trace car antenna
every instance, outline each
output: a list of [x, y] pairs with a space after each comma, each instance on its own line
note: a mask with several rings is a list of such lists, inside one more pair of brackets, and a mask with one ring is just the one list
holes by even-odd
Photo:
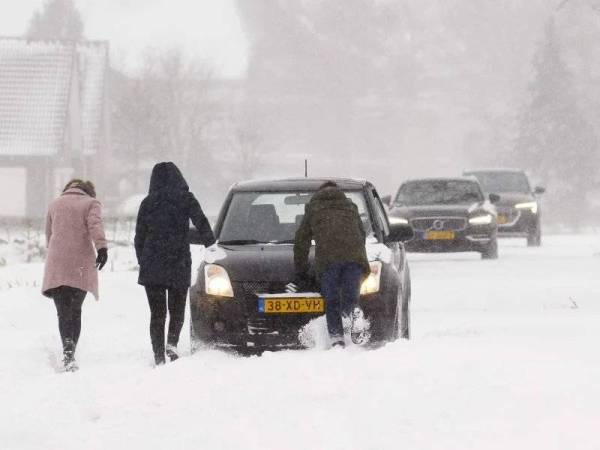
[[305, 178], [308, 178], [308, 161], [306, 158], [304, 162], [305, 170]]

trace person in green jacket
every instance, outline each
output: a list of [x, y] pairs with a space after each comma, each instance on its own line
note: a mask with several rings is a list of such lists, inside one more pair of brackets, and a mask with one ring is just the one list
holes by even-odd
[[290, 290], [300, 289], [307, 285], [309, 265], [309, 254], [312, 240], [316, 241], [315, 256], [316, 273], [321, 285], [321, 292], [326, 301], [326, 319], [332, 347], [344, 347], [343, 325], [342, 316], [350, 317], [358, 303], [361, 281], [368, 275], [370, 270], [365, 247], [365, 233], [357, 207], [332, 180], [323, 184], [306, 205], [303, 219], [295, 235], [294, 256], [296, 279]]

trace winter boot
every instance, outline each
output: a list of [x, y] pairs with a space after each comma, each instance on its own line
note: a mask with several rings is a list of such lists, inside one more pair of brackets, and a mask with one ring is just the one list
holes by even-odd
[[66, 372], [75, 372], [78, 368], [77, 364], [74, 357], [75, 347], [74, 342], [70, 339], [66, 339], [64, 344], [63, 355], [63, 364]]
[[179, 357], [177, 351], [177, 347], [172, 345], [170, 345], [168, 344], [166, 348], [166, 354], [169, 358], [171, 362], [172, 362], [178, 359]]
[[345, 342], [343, 336], [332, 336], [331, 339], [331, 348], [345, 348]]
[[352, 313], [352, 320], [350, 334], [352, 342], [357, 345], [361, 345], [367, 343], [371, 336], [369, 331], [370, 325], [369, 321], [365, 317], [363, 311], [357, 306]]
[[155, 362], [155, 366], [158, 366], [166, 364], [164, 363], [166, 362], [164, 353], [160, 353], [156, 354], [156, 352], [154, 356]]
[[75, 360], [74, 355], [72, 351], [65, 351], [63, 357], [63, 362], [64, 368], [66, 372], [74, 372], [78, 370], [78, 366], [76, 361]]

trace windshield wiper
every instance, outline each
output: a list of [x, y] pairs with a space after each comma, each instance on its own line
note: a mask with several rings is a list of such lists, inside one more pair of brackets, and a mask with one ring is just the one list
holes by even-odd
[[244, 245], [261, 244], [265, 244], [269, 242], [265, 242], [252, 239], [232, 239], [234, 240], [219, 241], [218, 244], [225, 245]]
[[270, 241], [271, 244], [294, 244], [295, 242], [295, 240], [293, 239], [288, 239], [284, 240], [278, 240]]

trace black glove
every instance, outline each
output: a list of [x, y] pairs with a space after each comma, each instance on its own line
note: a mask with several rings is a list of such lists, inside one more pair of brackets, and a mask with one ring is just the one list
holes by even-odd
[[286, 284], [286, 292], [291, 293], [306, 292], [310, 290], [310, 285], [311, 285], [309, 276], [306, 274], [297, 274], [293, 282]]
[[102, 270], [108, 259], [107, 248], [101, 248], [97, 250], [96, 266], [98, 270]]

